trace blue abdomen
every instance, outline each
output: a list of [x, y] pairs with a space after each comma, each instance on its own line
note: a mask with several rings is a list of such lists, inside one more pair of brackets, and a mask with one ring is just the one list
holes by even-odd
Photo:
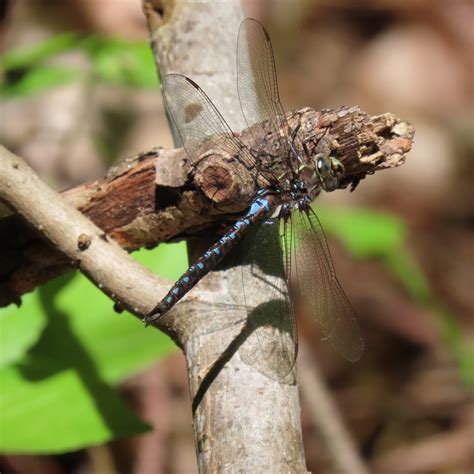
[[244, 217], [236, 221], [228, 231], [211, 247], [192, 265], [188, 269], [179, 279], [165, 296], [152, 311], [147, 318], [147, 322], [151, 322], [155, 320], [160, 316], [168, 311], [192, 288], [196, 285], [198, 281], [216, 266], [229, 252], [233, 248], [243, 235], [249, 226], [269, 216], [275, 207], [275, 198], [272, 196], [265, 196], [266, 191], [260, 191], [255, 199], [252, 203], [249, 210]]

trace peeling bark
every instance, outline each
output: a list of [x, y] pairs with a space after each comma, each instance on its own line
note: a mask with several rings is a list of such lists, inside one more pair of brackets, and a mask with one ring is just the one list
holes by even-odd
[[[255, 185], [251, 171], [235, 162], [235, 157], [227, 157], [204, 150], [198, 171], [192, 167], [184, 150], [156, 148], [133, 156], [111, 169], [107, 176], [65, 191], [61, 195], [125, 249], [131, 251], [144, 247], [152, 247], [164, 242], [196, 235], [235, 218], [238, 211], [243, 211], [250, 203], [255, 193]], [[356, 108], [343, 108], [336, 110], [317, 111], [307, 108], [289, 114], [289, 122], [294, 126], [299, 121], [305, 137], [322, 135], [328, 126], [330, 131], [318, 146], [328, 146], [344, 165], [346, 173], [341, 188], [354, 183], [377, 171], [398, 166], [404, 162], [406, 153], [410, 150], [414, 134], [413, 126], [388, 113], [371, 117]], [[0, 307], [20, 300], [21, 296], [53, 278], [73, 269], [66, 258], [53, 248], [17, 216], [11, 215], [0, 220]], [[265, 145], [265, 136], [256, 140], [245, 129], [240, 137], [248, 147], [258, 149]]]

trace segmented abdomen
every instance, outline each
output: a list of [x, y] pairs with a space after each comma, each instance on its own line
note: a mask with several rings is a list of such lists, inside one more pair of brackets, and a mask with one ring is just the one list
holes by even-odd
[[249, 226], [269, 216], [274, 207], [273, 199], [270, 196], [266, 197], [260, 192], [245, 216], [234, 223], [232, 227], [191, 266], [188, 269], [177, 281], [166, 295], [149, 314], [146, 319], [148, 323], [155, 320], [168, 311], [204, 276], [221, 261], [241, 238]]

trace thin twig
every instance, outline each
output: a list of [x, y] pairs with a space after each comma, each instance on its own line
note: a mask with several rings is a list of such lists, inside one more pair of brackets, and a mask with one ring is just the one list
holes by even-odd
[[[100, 288], [114, 300], [119, 301], [122, 306], [140, 317], [146, 315], [156, 303], [157, 294], [163, 294], [168, 284], [131, 258], [129, 254], [109, 238], [106, 234], [43, 182], [25, 162], [0, 145], [0, 198], [32, 226], [38, 230], [55, 248], [65, 256], [72, 267], [78, 268]], [[166, 326], [161, 327], [166, 330]]]
[[368, 474], [368, 471], [360, 457], [335, 405], [316, 364], [312, 362], [308, 349], [303, 341], [301, 341], [298, 359], [298, 378], [302, 395], [308, 408], [313, 423], [319, 432], [327, 450], [331, 454], [331, 458], [336, 466], [339, 474]]

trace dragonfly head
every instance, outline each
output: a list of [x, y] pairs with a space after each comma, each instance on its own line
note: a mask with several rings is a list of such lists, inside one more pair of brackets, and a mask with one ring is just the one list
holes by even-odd
[[321, 184], [322, 187], [325, 191], [330, 192], [336, 190], [339, 185], [339, 178], [344, 174], [344, 167], [340, 161], [333, 157], [323, 153], [317, 153], [313, 158], [313, 164], [314, 174]]

